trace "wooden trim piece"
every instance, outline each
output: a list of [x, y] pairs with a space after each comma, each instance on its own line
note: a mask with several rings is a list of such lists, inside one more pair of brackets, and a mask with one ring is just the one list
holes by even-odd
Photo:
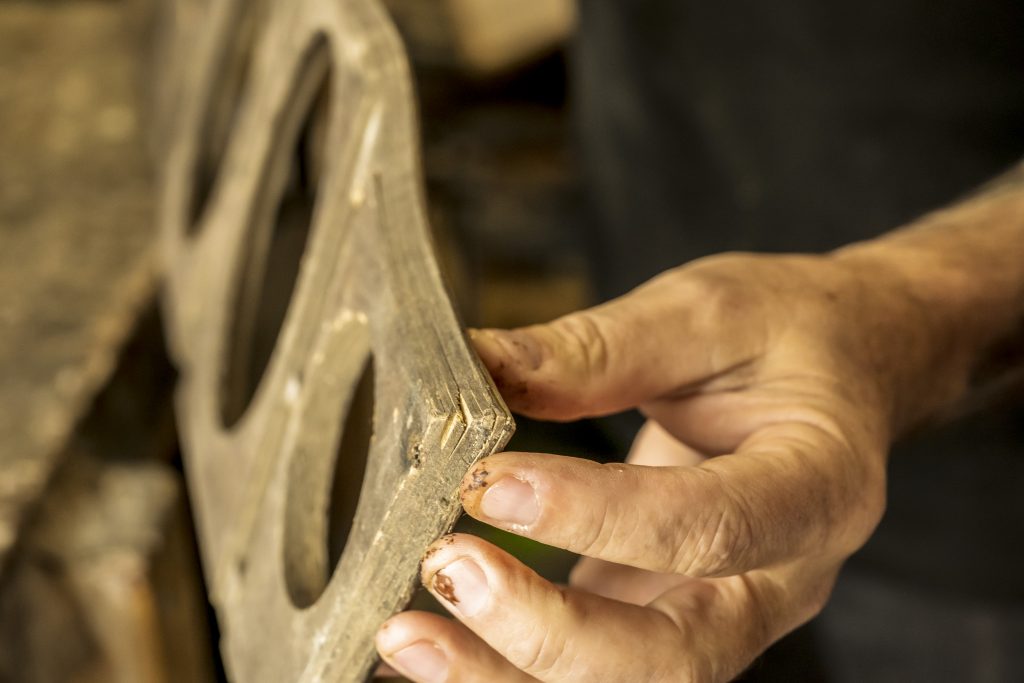
[[[223, 158], [201, 213], [193, 210], [196, 159], [209, 141], [201, 129], [209, 105], [226, 87], [219, 64], [251, 0], [213, 2], [181, 87], [182, 98], [164, 169], [160, 215], [166, 278], [165, 303], [170, 348], [181, 373], [176, 405], [204, 564], [224, 636], [222, 646], [230, 677], [240, 681], [361, 681], [377, 662], [372, 639], [380, 623], [407, 603], [417, 582], [419, 558], [431, 541], [449, 530], [459, 512], [457, 485], [474, 461], [501, 448], [513, 431], [512, 419], [464, 336], [444, 290], [427, 235], [411, 80], [401, 44], [378, 0], [302, 0], [264, 4], [248, 68], [229, 71], [247, 81], [229, 90], [239, 93]], [[344, 551], [333, 568], [326, 535], [333, 530], [331, 473], [355, 464], [345, 417], [356, 406], [372, 418], [365, 473]], [[243, 397], [238, 419], [224, 419], [223, 398], [241, 343], [247, 356], [243, 367], [256, 368], [254, 391]], [[282, 322], [266, 362], [254, 364], [268, 310], [283, 301]], [[266, 284], [283, 271], [281, 255], [305, 243], [287, 288]], [[295, 221], [309, 223], [305, 240], [277, 240]], [[358, 387], [372, 365], [372, 392]]]

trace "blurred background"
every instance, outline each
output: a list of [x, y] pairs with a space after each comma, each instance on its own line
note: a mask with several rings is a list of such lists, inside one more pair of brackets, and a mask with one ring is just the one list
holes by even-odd
[[[176, 375], [165, 353], [158, 305], [159, 251], [155, 221], [157, 166], [175, 116], [177, 72], [211, 0], [5, 0], [0, 3], [0, 558], [0, 681], [35, 683], [66, 681], [212, 681], [224, 679], [217, 650], [217, 623], [207, 602], [183, 475], [171, 401]], [[388, 5], [410, 49], [418, 88], [429, 211], [437, 250], [457, 309], [467, 325], [508, 327], [543, 321], [586, 305], [592, 300], [578, 184], [568, 138], [564, 44], [576, 17], [571, 0], [389, 0]], [[514, 448], [612, 458], [614, 449], [601, 424], [564, 427], [520, 422]], [[572, 557], [463, 522], [463, 527], [497, 539], [553, 579], [564, 580]]]
[[[922, 0], [784, 3], [588, 2], [581, 31], [575, 0], [383, 0], [405, 40], [414, 71], [430, 225], [454, 306], [468, 326], [511, 327], [544, 321], [623, 291], [659, 270], [708, 253], [730, 249], [823, 251], [891, 229], [958, 197], [1019, 159], [1024, 148], [1024, 6], [1017, 0], [962, 0], [937, 6]], [[168, 150], [186, 81], [188, 56], [215, 0], [0, 0], [0, 683], [223, 681], [217, 622], [207, 601], [172, 406], [176, 372], [168, 360], [159, 308], [158, 169]], [[1024, 547], [1020, 408], [990, 411], [912, 437], [892, 459], [888, 516], [869, 545], [850, 562], [824, 615], [773, 650], [744, 676], [754, 681], [1014, 681], [1024, 669]], [[511, 448], [607, 459], [622, 458], [637, 416], [554, 426], [520, 419]], [[240, 22], [220, 118], [214, 117], [196, 185], [211, 188], [252, 38], [251, 23]], [[460, 528], [495, 539], [555, 581], [563, 581], [574, 557], [463, 521]], [[268, 354], [288, 303], [289, 284], [258, 300], [270, 324]], [[271, 274], [293, 284], [303, 241], [276, 250]], [[296, 149], [301, 174], [316, 168]], [[353, 501], [333, 498], [331, 516]]]

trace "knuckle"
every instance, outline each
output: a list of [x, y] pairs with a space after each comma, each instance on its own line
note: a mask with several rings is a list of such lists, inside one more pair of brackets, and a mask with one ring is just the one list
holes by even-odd
[[718, 326], [724, 323], [740, 323], [749, 326], [760, 316], [769, 289], [763, 280], [758, 287], [751, 287], [752, 265], [747, 257], [732, 254], [703, 259], [675, 270], [668, 274], [665, 285], [672, 288], [677, 295], [676, 300], [685, 305], [698, 325]]
[[814, 591], [807, 605], [807, 611], [805, 615], [805, 620], [809, 621], [821, 613], [830, 599], [832, 590], [832, 584], [830, 583], [822, 586], [819, 590]]
[[886, 478], [883, 465], [880, 472], [870, 472], [864, 476], [862, 484], [847, 505], [849, 509], [848, 514], [852, 528], [850, 547], [845, 548], [851, 553], [860, 548], [871, 536], [880, 522], [885, 512], [887, 504]]
[[658, 683], [719, 683], [713, 674], [714, 667], [708, 654], [696, 651], [691, 643], [691, 650], [679, 654], [677, 658], [671, 662], [671, 666], [650, 676], [647, 680], [654, 681]]
[[831, 572], [811, 583], [797, 615], [799, 623], [806, 623], [819, 615], [824, 609], [830, 599], [835, 582], [838, 569]]
[[603, 557], [611, 544], [611, 540], [614, 534], [613, 530], [616, 525], [612, 514], [607, 505], [603, 505], [593, 510], [592, 514], [589, 519], [576, 530], [577, 536], [576, 543], [582, 555], [590, 557]]
[[789, 496], [776, 495], [776, 507], [789, 523], [789, 548], [840, 559], [847, 557], [861, 547], [871, 535], [881, 519], [886, 506], [885, 461], [884, 453], [856, 438], [836, 419], [816, 409], [803, 409], [793, 413], [801, 423], [797, 429], [791, 426], [785, 439], [776, 441], [776, 445], [785, 446], [788, 459], [800, 465], [800, 477], [788, 490]]
[[[543, 622], [537, 622], [527, 637], [508, 649], [506, 654], [509, 661], [517, 668], [531, 675], [544, 679], [558, 676], [572, 668], [570, 650], [567, 646], [566, 630], [553, 627]], [[571, 609], [572, 602], [562, 588], [557, 589], [566, 608]]]
[[743, 563], [749, 549], [747, 526], [743, 519], [727, 512], [719, 512], [706, 522], [699, 524], [699, 530], [692, 544], [683, 550], [683, 554], [677, 565], [677, 571], [688, 576], [701, 577], [712, 577], [730, 574], [746, 569]]
[[679, 548], [673, 564], [675, 572], [694, 577], [713, 577], [737, 573], [748, 568], [754, 543], [755, 533], [746, 507], [738, 496], [727, 494], [716, 498], [722, 503], [697, 519], [687, 539]]
[[669, 639], [658, 644], [663, 646], [663, 651], [671, 654], [663, 666], [649, 676], [649, 680], [661, 682], [672, 681], [682, 683], [713, 683], [714, 660], [707, 647], [703, 647], [703, 639], [693, 623], [693, 615], [701, 613], [705, 607], [699, 595], [690, 595], [683, 609], [655, 607], [655, 611], [661, 613], [665, 621], [660, 631]]
[[557, 323], [555, 330], [571, 356], [581, 362], [584, 375], [603, 374], [609, 367], [611, 346], [604, 330], [595, 315], [587, 310], [562, 317]]
[[715, 667], [708, 652], [693, 653], [684, 664], [682, 680], [688, 683], [715, 683], [716, 681], [714, 674]]
[[811, 435], [820, 450], [828, 453], [828, 471], [820, 472], [820, 490], [825, 492], [819, 504], [817, 517], [823, 522], [818, 525], [819, 543], [846, 556], [860, 548], [872, 534], [883, 516], [886, 506], [886, 460], [884, 452], [858, 439], [846, 436], [846, 430], [837, 424], [830, 427], [826, 420], [818, 420], [808, 427], [816, 431]]

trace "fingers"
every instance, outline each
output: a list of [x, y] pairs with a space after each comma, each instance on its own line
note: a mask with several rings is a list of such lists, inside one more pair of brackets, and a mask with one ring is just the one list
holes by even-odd
[[[645, 605], [664, 592], [692, 579], [675, 573], [659, 573], [585, 556], [580, 558], [570, 574], [570, 585], [594, 594], [638, 605]], [[643, 426], [635, 439], [627, 460], [630, 464], [656, 467], [696, 465], [706, 460], [704, 456], [676, 440], [655, 422], [649, 420]]]
[[646, 605], [661, 594], [686, 582], [696, 580], [675, 573], [657, 573], [587, 557], [581, 557], [570, 574], [569, 581], [571, 586], [593, 594], [637, 605]]
[[386, 678], [393, 678], [400, 675], [392, 667], [385, 662], [382, 662], [373, 673], [373, 679]]
[[641, 428], [634, 440], [627, 459], [630, 464], [656, 467], [667, 466], [696, 466], [707, 460], [706, 456], [676, 439], [655, 421], [649, 419]]
[[[567, 420], [619, 412], [661, 396], [681, 391], [750, 362], [758, 354], [766, 336], [748, 325], [742, 330], [736, 308], [753, 303], [723, 300], [730, 289], [700, 277], [691, 269], [670, 272], [607, 304], [560, 318], [552, 322], [511, 331], [487, 330], [471, 332], [473, 343], [512, 410], [538, 419]], [[729, 315], [720, 315], [722, 308], [730, 308]]]
[[456, 535], [443, 538], [430, 549], [423, 562], [423, 582], [439, 601], [487, 646], [474, 649], [478, 642], [454, 628], [411, 615], [393, 620], [403, 631], [396, 643], [428, 641], [445, 651], [448, 680], [511, 680], [515, 680], [490, 651], [507, 661], [513, 668], [546, 683], [661, 681], [726, 683], [771, 642], [814, 614], [823, 602], [834, 574], [792, 567], [725, 579], [691, 580], [669, 590], [645, 606], [633, 605], [570, 589], [556, 587], [499, 549], [473, 536]]
[[655, 673], [680, 668], [679, 632], [668, 618], [659, 612], [552, 585], [503, 551], [475, 537], [458, 535], [444, 538], [429, 551], [423, 562], [423, 582], [442, 604], [515, 668], [543, 681], [626, 681], [667, 679]]
[[866, 464], [874, 459], [853, 457], [838, 440], [806, 425], [783, 425], [763, 431], [735, 454], [713, 459], [698, 467], [648, 467], [618, 464], [603, 465], [580, 459], [526, 453], [506, 453], [484, 459], [468, 474], [461, 487], [464, 509], [477, 519], [545, 543], [584, 555], [656, 572], [677, 573], [695, 577], [732, 575], [809, 554], [843, 558], [862, 544], [877, 523], [884, 505], [884, 468], [879, 457], [876, 469]]
[[440, 616], [423, 612], [405, 612], [390, 619], [381, 627], [376, 637], [377, 648], [384, 660], [399, 673], [417, 683], [526, 683], [537, 680], [517, 669], [463, 625]]

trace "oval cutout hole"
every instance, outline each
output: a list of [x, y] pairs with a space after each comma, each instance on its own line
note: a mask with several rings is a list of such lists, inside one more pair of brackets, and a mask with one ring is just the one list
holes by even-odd
[[328, 575], [337, 567], [347, 545], [357, 510], [371, 441], [373, 436], [373, 419], [375, 404], [375, 376], [372, 355], [365, 365], [346, 416], [336, 452], [328, 510], [327, 539]]
[[268, 365], [290, 306], [307, 242], [322, 177], [322, 153], [331, 99], [331, 69], [329, 45], [321, 35], [307, 53], [282, 116], [261, 179], [241, 259], [221, 379], [220, 404], [222, 424], [227, 428], [234, 426], [250, 405]]
[[192, 186], [189, 194], [187, 236], [194, 236], [199, 229], [222, 168], [232, 133], [238, 121], [245, 91], [249, 83], [257, 34], [262, 23], [264, 2], [258, 1], [243, 5], [241, 14], [222, 48], [216, 68], [217, 75], [204, 104], [198, 131], [198, 144], [192, 164]]
[[[306, 609], [319, 599], [340, 562], [350, 537], [359, 503], [373, 431], [375, 399], [374, 361], [371, 355], [363, 365], [350, 399], [345, 402], [344, 413], [325, 425], [310, 421], [310, 433], [301, 438], [289, 469], [287, 489], [284, 548], [285, 582], [294, 606]], [[331, 383], [324, 383], [324, 404], [330, 404], [337, 393]], [[313, 433], [318, 427], [331, 429], [332, 439]]]

